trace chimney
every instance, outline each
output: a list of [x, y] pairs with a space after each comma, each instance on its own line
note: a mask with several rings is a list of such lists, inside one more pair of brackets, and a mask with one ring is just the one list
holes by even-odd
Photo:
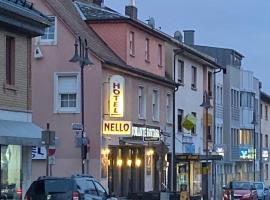
[[126, 6], [125, 9], [125, 15], [130, 17], [132, 19], [137, 20], [137, 15], [138, 11], [136, 6], [135, 4], [135, 0], [130, 0], [130, 5]]
[[186, 30], [182, 31], [184, 32], [184, 43], [188, 45], [194, 45], [194, 35], [195, 31], [193, 30]]
[[101, 7], [105, 6], [104, 5], [104, 1], [102, 0], [93, 0], [93, 3]]

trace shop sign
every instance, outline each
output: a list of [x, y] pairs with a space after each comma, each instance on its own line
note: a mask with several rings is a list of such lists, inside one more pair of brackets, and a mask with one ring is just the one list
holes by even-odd
[[253, 160], [255, 155], [255, 150], [254, 152], [253, 148], [244, 147], [240, 147], [240, 159], [245, 160]]
[[269, 154], [268, 150], [262, 150], [262, 157], [263, 161], [268, 161], [269, 155]]
[[124, 94], [125, 80], [122, 76], [118, 75], [113, 75], [110, 79], [110, 117], [123, 117], [124, 115]]
[[224, 157], [224, 147], [217, 147], [216, 146], [215, 151], [218, 155], [220, 155]]
[[160, 139], [160, 130], [156, 128], [146, 127], [139, 127], [133, 126], [132, 129], [132, 136], [139, 137], [143, 137], [144, 141], [148, 142], [151, 141], [159, 141]]
[[103, 134], [106, 135], [130, 135], [131, 131], [131, 122], [129, 121], [103, 121]]
[[32, 159], [36, 160], [40, 160], [44, 159], [43, 160], [47, 158], [47, 155], [45, 146], [40, 147], [36, 146], [33, 146], [32, 149]]

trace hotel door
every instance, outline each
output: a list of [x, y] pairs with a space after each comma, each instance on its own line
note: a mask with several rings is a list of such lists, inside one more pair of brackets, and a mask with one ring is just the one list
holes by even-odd
[[118, 197], [131, 195], [134, 193], [144, 192], [144, 147], [120, 146], [116, 147], [110, 147], [109, 166], [109, 174], [108, 184], [110, 193], [114, 193]]

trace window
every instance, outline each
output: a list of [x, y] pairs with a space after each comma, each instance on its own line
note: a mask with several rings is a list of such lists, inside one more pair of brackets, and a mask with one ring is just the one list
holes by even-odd
[[130, 55], [135, 56], [135, 43], [134, 32], [131, 31], [129, 35], [129, 51]]
[[7, 36], [6, 39], [6, 83], [10, 85], [15, 85], [15, 38], [13, 37]]
[[213, 94], [212, 89], [212, 85], [213, 87], [212, 82], [212, 72], [208, 71], [208, 93], [211, 98]]
[[253, 94], [249, 92], [241, 92], [240, 97], [240, 106], [243, 107], [249, 108], [253, 108]]
[[268, 181], [269, 178], [269, 168], [268, 164], [265, 164], [265, 176]]
[[197, 85], [197, 68], [193, 66], [192, 67], [192, 78], [191, 87], [192, 89], [196, 89]]
[[262, 120], [262, 115], [263, 111], [262, 108], [262, 104], [260, 104], [260, 116]]
[[[191, 134], [196, 134], [196, 123], [193, 128], [191, 130]], [[192, 114], [196, 119], [196, 113], [194, 112], [192, 112]]]
[[172, 113], [172, 96], [169, 92], [167, 95], [166, 102], [166, 116], [167, 122], [171, 123], [172, 121], [173, 114]]
[[265, 120], [268, 120], [268, 107], [269, 106], [265, 105]]
[[245, 129], [240, 129], [239, 132], [239, 144], [244, 145], [248, 145], [253, 143], [251, 141], [252, 137], [251, 130]]
[[239, 144], [239, 130], [234, 128], [231, 129], [232, 139], [232, 145], [234, 146], [238, 146]]
[[88, 180], [86, 181], [87, 185], [87, 189], [86, 192], [87, 194], [96, 195], [97, 196], [98, 195], [97, 192], [96, 188], [93, 182], [93, 181]]
[[145, 44], [145, 60], [149, 62], [150, 60], [150, 40], [147, 38], [146, 37]]
[[265, 135], [265, 147], [268, 148], [268, 135]]
[[221, 126], [217, 126], [216, 133], [217, 131], [216, 138], [216, 143], [218, 144], [222, 144], [223, 143], [222, 139], [223, 135], [222, 137], [223, 133], [223, 128]]
[[79, 112], [79, 97], [78, 93], [79, 89], [79, 82], [78, 77], [79, 77], [77, 73], [68, 73], [64, 74], [57, 74], [56, 77], [55, 84], [56, 82], [55, 88], [56, 86], [56, 94], [55, 111], [58, 112]]
[[184, 83], [184, 62], [180, 60], [178, 60], [178, 82], [182, 84]]
[[158, 52], [159, 62], [159, 66], [162, 66], [163, 65], [163, 61], [162, 57], [163, 55], [162, 46], [160, 43], [158, 46]]
[[178, 123], [178, 132], [182, 132], [182, 127], [183, 113], [184, 111], [182, 109], [178, 109], [178, 119], [177, 117]]
[[56, 44], [57, 28], [56, 20], [57, 20], [55, 16], [49, 16], [49, 17], [51, 21], [51, 26], [46, 28], [44, 33], [45, 34], [40, 37], [40, 43], [43, 44]]
[[144, 87], [140, 86], [138, 89], [138, 115], [140, 119], [145, 119], [146, 110], [146, 106], [145, 91]]
[[158, 90], [153, 90], [152, 101], [152, 107], [153, 121], [159, 121], [159, 95]]
[[103, 187], [102, 185], [95, 181], [95, 185], [97, 189], [99, 196], [105, 197], [104, 196], [107, 192], [106, 191]]

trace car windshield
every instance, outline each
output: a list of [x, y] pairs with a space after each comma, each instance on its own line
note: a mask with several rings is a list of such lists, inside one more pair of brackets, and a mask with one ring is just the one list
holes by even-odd
[[62, 179], [58, 179], [54, 180], [46, 180], [46, 190], [47, 194], [49, 191], [50, 193], [53, 192], [67, 192], [72, 190], [72, 181], [70, 180], [65, 179], [61, 180]]
[[250, 190], [251, 188], [251, 183], [247, 182], [234, 182], [233, 181], [232, 186], [233, 189], [246, 190]]
[[263, 189], [263, 184], [261, 183], [256, 183], [254, 184], [256, 189]]

